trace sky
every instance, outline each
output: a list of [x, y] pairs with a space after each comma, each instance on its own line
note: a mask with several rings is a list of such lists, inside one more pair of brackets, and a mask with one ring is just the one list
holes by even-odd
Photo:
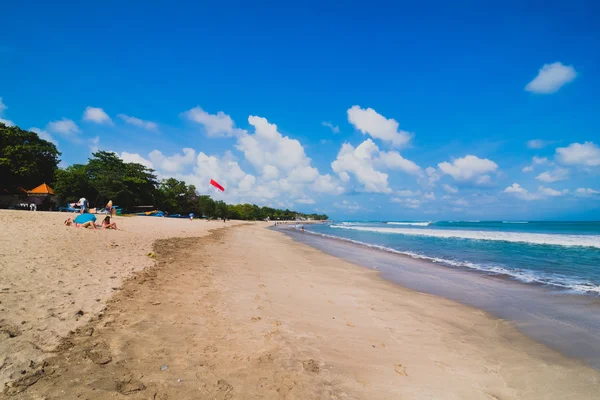
[[[85, 162], [97, 149], [116, 152], [126, 162], [139, 162], [155, 170], [159, 178], [173, 177], [195, 185], [198, 191], [232, 203], [245, 202], [326, 214], [333, 218], [351, 220], [495, 220], [499, 219], [600, 220], [600, 202], [600, 3], [578, 0], [567, 2], [516, 1], [332, 2], [171, 2], [107, 1], [96, 4], [85, 2], [9, 2], [2, 6], [3, 28], [0, 37], [0, 121], [37, 132], [41, 137], [54, 142], [62, 153], [61, 167]], [[211, 177], [227, 188], [224, 194], [213, 194], [208, 183]]]

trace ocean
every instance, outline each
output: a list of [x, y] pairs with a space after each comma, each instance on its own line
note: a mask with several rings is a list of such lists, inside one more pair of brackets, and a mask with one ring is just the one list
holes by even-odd
[[306, 225], [305, 229], [312, 232], [354, 242], [358, 244], [429, 261], [452, 268], [461, 268], [510, 278], [525, 283], [547, 286], [556, 289], [578, 294], [600, 296], [600, 222], [491, 221], [440, 221], [436, 222], [422, 221], [360, 222], [346, 221], [324, 225]]
[[410, 289], [443, 297], [484, 310], [505, 321], [510, 321], [522, 332], [536, 340], [567, 355], [578, 359], [600, 370], [600, 222], [474, 221], [410, 221], [366, 222], [344, 221], [327, 224], [305, 224], [303, 233], [299, 225], [291, 226], [280, 225], [274, 228], [298, 241], [361, 266], [378, 271], [383, 278]]

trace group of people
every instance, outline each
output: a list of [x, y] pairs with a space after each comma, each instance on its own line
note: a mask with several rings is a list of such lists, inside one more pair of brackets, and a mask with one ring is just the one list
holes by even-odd
[[116, 211], [112, 204], [112, 200], [110, 200], [105, 207], [105, 210], [107, 214], [100, 224], [96, 224], [96, 217], [93, 215], [89, 215], [90, 218], [84, 221], [80, 220], [86, 216], [82, 216], [90, 211], [88, 200], [82, 197], [76, 204], [80, 206], [80, 214], [82, 214], [74, 219], [70, 217], [63, 222], [67, 226], [72, 226], [93, 229], [113, 229], [118, 230], [116, 222], [111, 222], [111, 216], [115, 216]]
[[95, 220], [90, 220], [83, 223], [79, 223], [75, 222], [75, 220], [70, 217], [63, 223], [67, 226], [71, 226], [87, 228], [94, 229], [113, 229], [118, 230], [116, 222], [111, 222], [110, 216], [106, 216], [103, 220], [101, 224], [96, 224]]

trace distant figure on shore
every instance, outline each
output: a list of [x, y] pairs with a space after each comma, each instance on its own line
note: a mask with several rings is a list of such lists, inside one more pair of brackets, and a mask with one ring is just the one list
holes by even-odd
[[78, 205], [82, 208], [80, 208], [80, 213], [84, 213], [87, 212], [88, 208], [88, 202], [86, 198], [82, 197], [83, 198], [80, 198], [77, 204]]
[[301, 228], [302, 232], [304, 232], [304, 226], [303, 224]]
[[105, 209], [106, 213], [112, 216], [113, 212], [113, 205], [112, 200], [108, 200], [110, 201], [106, 204]]
[[191, 213], [189, 215], [190, 221], [193, 221], [194, 215], [195, 214]]
[[110, 216], [106, 216], [102, 222], [102, 223], [101, 227], [105, 229], [112, 229], [117, 230], [117, 226], [115, 222], [112, 222], [111, 224]]

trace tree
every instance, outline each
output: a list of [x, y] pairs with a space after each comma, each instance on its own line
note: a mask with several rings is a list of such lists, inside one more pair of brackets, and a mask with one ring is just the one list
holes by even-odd
[[55, 176], [54, 190], [56, 195], [63, 201], [69, 202], [73, 202], [82, 197], [95, 199], [98, 195], [97, 191], [91, 186], [87, 171], [87, 165], [75, 164], [64, 169], [57, 170]]
[[36, 133], [23, 130], [17, 127], [8, 127], [0, 122], [0, 188], [11, 190], [21, 187], [25, 189], [31, 189], [42, 183], [52, 184], [59, 160], [60, 153], [54, 144], [39, 138]]
[[100, 151], [93, 154], [93, 158], [89, 159], [88, 164], [84, 165], [74, 165], [62, 170], [57, 171], [56, 192], [63, 200], [73, 200], [82, 197], [88, 198], [93, 205], [100, 207], [110, 200], [125, 209], [130, 209], [134, 206], [145, 204], [153, 204], [157, 181], [153, 171], [140, 164], [123, 162], [117, 155], [111, 152]]

